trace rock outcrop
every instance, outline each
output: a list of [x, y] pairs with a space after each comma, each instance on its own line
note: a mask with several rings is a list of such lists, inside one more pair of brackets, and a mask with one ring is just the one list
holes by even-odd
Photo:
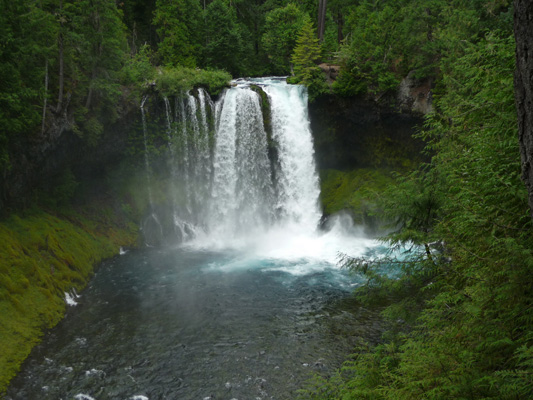
[[384, 104], [377, 103], [362, 96], [348, 98], [331, 95], [319, 97], [309, 105], [309, 113], [315, 144], [315, 151], [318, 167], [322, 169], [348, 169], [370, 167], [388, 167], [395, 168], [407, 162], [415, 161], [421, 157], [422, 141], [411, 138], [417, 126], [423, 123], [422, 113], [400, 112], [397, 108]]

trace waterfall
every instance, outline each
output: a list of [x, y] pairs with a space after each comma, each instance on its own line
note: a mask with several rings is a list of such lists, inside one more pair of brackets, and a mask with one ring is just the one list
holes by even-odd
[[194, 237], [219, 243], [261, 236], [275, 229], [296, 232], [314, 232], [318, 224], [321, 213], [319, 207], [319, 185], [314, 158], [314, 150], [307, 112], [307, 95], [304, 86], [289, 85], [282, 79], [261, 79], [257, 80], [238, 80], [213, 103], [203, 89], [197, 89], [176, 97], [173, 117], [169, 100], [165, 98], [165, 118], [170, 157], [171, 178], [173, 182], [174, 224], [181, 241]]
[[145, 113], [144, 106], [149, 96], [144, 96], [141, 102], [142, 127], [143, 131], [144, 156], [147, 185], [148, 198], [150, 210], [153, 210], [153, 198], [151, 190], [150, 166], [148, 150], [147, 139], [148, 134], [147, 133], [147, 126], [146, 117]]
[[237, 87], [229, 90], [226, 94], [219, 118], [214, 151], [214, 174], [210, 210], [207, 221], [209, 232], [222, 238], [231, 235], [248, 233], [266, 228], [271, 224], [273, 187], [270, 177], [270, 165], [267, 152], [267, 144], [259, 95], [247, 87], [241, 88]]
[[280, 168], [278, 180], [278, 202], [277, 207], [282, 213], [283, 220], [296, 224], [298, 228], [310, 231], [315, 229], [321, 217], [318, 202], [320, 192], [319, 182], [314, 159], [314, 149], [308, 116], [307, 101], [307, 94], [304, 87], [284, 84], [266, 85], [264, 89], [271, 100], [272, 126], [272, 135], [278, 146]]
[[150, 164], [148, 148], [148, 140], [146, 116], [145, 113], [144, 106], [148, 98], [146, 95], [141, 102], [142, 125], [143, 131], [144, 155], [145, 167], [147, 183], [147, 190], [149, 206], [149, 215], [141, 222], [141, 229], [143, 230], [145, 238], [145, 243], [148, 245], [156, 244], [161, 242], [163, 238], [163, 229], [156, 212], [154, 208], [154, 203], [151, 185], [150, 168]]

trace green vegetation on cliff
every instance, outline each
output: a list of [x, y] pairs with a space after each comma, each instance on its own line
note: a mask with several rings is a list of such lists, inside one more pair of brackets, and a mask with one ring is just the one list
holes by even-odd
[[323, 208], [323, 212], [327, 216], [344, 211], [349, 212], [356, 224], [370, 224], [369, 217], [374, 216], [379, 217], [379, 211], [377, 207], [377, 203], [381, 193], [394, 181], [389, 170], [372, 169], [368, 168], [349, 171], [342, 171], [330, 169], [321, 171], [320, 175], [321, 187], [321, 201]]
[[96, 204], [89, 208], [84, 208], [77, 211], [47, 212], [36, 209], [13, 215], [0, 222], [0, 320], [0, 341], [2, 348], [0, 355], [0, 393], [5, 389], [10, 379], [14, 376], [34, 345], [39, 341], [43, 332], [57, 324], [66, 310], [65, 293], [82, 290], [92, 275], [94, 267], [102, 260], [117, 254], [120, 246], [136, 245], [137, 227], [130, 221], [122, 217], [105, 204]]

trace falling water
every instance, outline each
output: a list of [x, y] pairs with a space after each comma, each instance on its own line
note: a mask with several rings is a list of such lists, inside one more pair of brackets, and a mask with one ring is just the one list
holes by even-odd
[[280, 164], [278, 208], [282, 211], [283, 219], [297, 225], [299, 229], [314, 231], [320, 219], [320, 213], [318, 202], [320, 192], [314, 157], [314, 151], [307, 110], [307, 95], [303, 86], [278, 84], [276, 85], [267, 85], [263, 88], [268, 94], [271, 100], [273, 133], [273, 139], [277, 142]]
[[214, 174], [210, 210], [207, 221], [208, 231], [214, 237], [225, 238], [241, 234], [249, 234], [258, 229], [264, 229], [271, 225], [273, 184], [270, 178], [270, 165], [267, 153], [267, 145], [259, 95], [247, 87], [231, 89], [226, 95], [219, 121], [214, 152]]
[[[314, 151], [307, 113], [307, 100], [305, 88], [288, 84], [275, 78], [255, 81], [239, 81], [224, 93], [215, 104], [202, 88], [176, 98], [173, 129], [169, 100], [165, 98], [166, 121], [175, 190], [185, 193], [174, 198], [175, 207], [174, 220], [182, 238], [191, 237], [184, 233], [184, 224], [188, 224], [187, 233], [193, 231], [205, 241], [222, 243], [264, 234], [273, 228], [312, 232], [318, 224], [320, 213], [318, 205], [319, 187], [314, 158]], [[179, 137], [177, 146], [173, 145], [173, 136]], [[264, 105], [260, 91], [270, 104]], [[265, 106], [271, 110], [270, 115], [264, 115]], [[271, 133], [264, 129], [268, 123], [271, 127]]]
[[[154, 204], [151, 186], [150, 169], [150, 165], [147, 140], [147, 124], [144, 106], [149, 96], [144, 96], [141, 102], [141, 110], [143, 131], [144, 149], [144, 155], [147, 184], [147, 189], [150, 214], [141, 222], [141, 228], [145, 233], [145, 237], [155, 238], [156, 242], [161, 242], [163, 235], [163, 229], [156, 212], [155, 213]], [[151, 245], [149, 241], [145, 244]]]
[[144, 154], [145, 167], [146, 173], [147, 185], [147, 189], [149, 204], [151, 211], [153, 208], [153, 198], [151, 189], [150, 166], [148, 151], [147, 138], [147, 126], [146, 117], [145, 113], [144, 106], [149, 96], [144, 96], [141, 102], [141, 107], [142, 122], [143, 132]]

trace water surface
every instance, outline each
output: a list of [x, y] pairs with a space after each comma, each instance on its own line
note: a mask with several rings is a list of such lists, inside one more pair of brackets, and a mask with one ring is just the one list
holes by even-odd
[[291, 259], [251, 257], [240, 250], [206, 251], [195, 247], [158, 250], [132, 251], [103, 264], [88, 287], [77, 300], [78, 305], [69, 308], [66, 318], [36, 347], [8, 391], [7, 399], [207, 399], [294, 399], [298, 388], [314, 373], [326, 374], [339, 367], [357, 341], [377, 339], [380, 321], [374, 312], [356, 307], [350, 298], [353, 288], [360, 282], [326, 261], [295, 256]]

